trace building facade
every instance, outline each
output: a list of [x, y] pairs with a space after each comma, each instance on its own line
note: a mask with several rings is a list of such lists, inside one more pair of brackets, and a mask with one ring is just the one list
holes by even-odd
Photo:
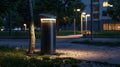
[[[92, 12], [93, 22], [92, 20], [93, 31], [109, 30], [120, 30], [120, 22], [116, 22], [112, 21], [111, 17], [109, 17], [109, 16], [106, 11], [107, 11], [107, 7], [103, 6], [104, 5], [107, 3], [108, 3], [109, 0], [92, 0], [92, 6], [91, 4], [91, 0], [81, 0], [85, 5], [86, 6], [84, 12], [88, 13], [86, 14], [91, 14], [91, 5], [93, 9]], [[92, 17], [88, 18], [88, 30], [90, 30], [91, 18]], [[112, 9], [112, 5], [110, 8]], [[114, 5], [113, 6], [114, 8]]]

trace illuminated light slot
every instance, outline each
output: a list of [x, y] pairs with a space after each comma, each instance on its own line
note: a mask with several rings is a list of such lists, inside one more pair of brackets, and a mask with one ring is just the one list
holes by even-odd
[[56, 23], [56, 19], [50, 18], [42, 18], [41, 21], [41, 23]]

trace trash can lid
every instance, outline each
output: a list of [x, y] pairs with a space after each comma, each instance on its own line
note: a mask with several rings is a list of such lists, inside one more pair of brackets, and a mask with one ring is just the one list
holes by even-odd
[[52, 18], [56, 19], [56, 16], [51, 14], [42, 13], [38, 15], [42, 18]]

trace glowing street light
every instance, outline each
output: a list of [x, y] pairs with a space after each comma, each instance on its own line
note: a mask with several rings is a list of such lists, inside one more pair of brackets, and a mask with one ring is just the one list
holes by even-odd
[[82, 10], [78, 9], [74, 9], [74, 11], [77, 11], [78, 12]]
[[[74, 16], [74, 34], [76, 34], [76, 20]], [[78, 9], [74, 9], [74, 12], [80, 12], [82, 10]]]
[[77, 9], [77, 11], [80, 11], [80, 9]]
[[80, 27], [81, 31], [82, 34], [83, 31], [83, 16], [84, 18], [86, 13], [84, 12], [82, 12], [81, 15], [81, 29]]
[[87, 30], [87, 17], [90, 17], [90, 14], [87, 14], [86, 17], [86, 32]]
[[112, 7], [114, 6], [110, 4], [106, 1], [104, 2], [103, 3], [103, 7]]
[[25, 24], [23, 24], [24, 28], [25, 33], [26, 31], [27, 25]]

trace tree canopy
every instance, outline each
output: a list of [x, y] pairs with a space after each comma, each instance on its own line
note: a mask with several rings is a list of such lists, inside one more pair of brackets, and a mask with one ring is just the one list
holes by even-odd
[[[59, 23], [60, 21], [59, 25], [62, 25], [62, 21], [63, 22], [70, 20], [73, 15], [74, 11], [73, 13], [74, 9], [79, 8], [82, 10], [84, 10], [84, 6], [85, 7], [83, 3], [82, 4], [81, 0], [33, 0], [33, 10], [35, 21], [36, 22], [40, 21], [39, 20], [39, 14], [42, 13], [47, 13], [52, 14], [57, 16], [57, 19]], [[0, 17], [3, 22], [4, 20], [3, 21], [4, 17], [7, 21], [8, 19], [8, 14], [10, 14], [11, 16], [11, 21], [15, 24], [19, 25], [23, 23], [29, 23], [29, 5], [28, 0], [2, 0], [0, 3]], [[11, 14], [10, 13], [11, 11]]]
[[[57, 16], [57, 27], [59, 27], [65, 24], [66, 21], [67, 22], [71, 22], [72, 21], [72, 17], [74, 14], [74, 9], [78, 9], [77, 8], [81, 9], [81, 13], [83, 11], [85, 6], [81, 1], [82, 0], [39, 0], [41, 1], [37, 0], [35, 4], [36, 6], [37, 4], [37, 8], [35, 8], [39, 10], [36, 10], [40, 12], [38, 13], [47, 13], [52, 14]], [[38, 6], [39, 4], [39, 8]], [[37, 2], [38, 1], [40, 2]], [[69, 23], [66, 23], [67, 24]]]
[[[41, 1], [37, 0], [36, 2], [37, 8], [35, 9], [40, 9], [38, 10], [42, 13], [50, 13], [55, 15], [59, 17], [60, 16], [64, 17], [64, 16], [68, 15], [67, 16], [73, 15], [73, 13], [74, 9], [79, 8], [82, 10], [84, 10], [84, 6], [85, 7], [83, 3], [82, 4], [81, 0], [39, 0]], [[38, 6], [39, 4], [39, 8]], [[37, 2], [38, 1], [40, 2]]]
[[[20, 22], [22, 21], [22, 17], [20, 17], [18, 12], [17, 11], [20, 1], [21, 0], [2, 0], [0, 3], [0, 13], [1, 23], [4, 22], [3, 24], [8, 26], [8, 23], [6, 22], [12, 21], [13, 26], [14, 24], [18, 24], [16, 26], [20, 24], [16, 23], [17, 22], [21, 23]], [[14, 18], [13, 19], [13, 17], [14, 17]]]
[[120, 0], [109, 0], [109, 4], [113, 5], [113, 7], [108, 7], [108, 11], [107, 9], [109, 15], [111, 16], [114, 21], [120, 21]]

